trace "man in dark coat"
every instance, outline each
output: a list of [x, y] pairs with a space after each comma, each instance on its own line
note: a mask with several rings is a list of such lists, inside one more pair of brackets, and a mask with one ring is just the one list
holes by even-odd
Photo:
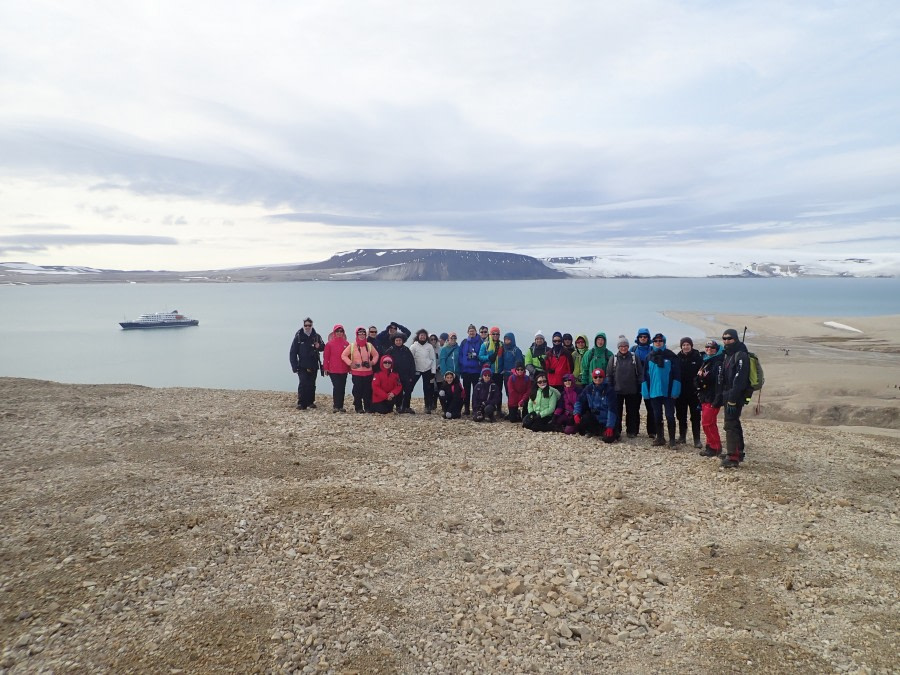
[[719, 393], [721, 401], [725, 408], [724, 425], [726, 436], [726, 454], [721, 461], [721, 466], [725, 468], [737, 468], [744, 458], [744, 438], [740, 418], [749, 387], [750, 361], [747, 348], [743, 342], [738, 339], [738, 332], [730, 327], [723, 332], [724, 357], [720, 373]]
[[297, 409], [302, 410], [309, 408], [316, 408], [315, 402], [315, 393], [316, 379], [320, 366], [320, 354], [324, 349], [325, 342], [313, 328], [313, 320], [308, 317], [303, 320], [303, 327], [296, 332], [290, 348], [289, 357], [293, 372], [297, 374], [299, 380]]
[[683, 337], [680, 342], [680, 348], [677, 354], [679, 361], [682, 385], [680, 394], [675, 403], [679, 434], [678, 443], [686, 444], [687, 426], [687, 418], [689, 413], [694, 448], [702, 448], [701, 435], [701, 416], [700, 403], [694, 381], [696, 375], [703, 363], [703, 355], [695, 348], [691, 337]]

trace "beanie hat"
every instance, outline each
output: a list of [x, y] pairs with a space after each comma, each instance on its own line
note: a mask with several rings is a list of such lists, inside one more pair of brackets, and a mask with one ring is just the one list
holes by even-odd
[[445, 340], [449, 339], [449, 334], [446, 332], [442, 332], [439, 337], [440, 339]]
[[604, 378], [605, 376], [605, 372], [603, 369], [597, 368], [593, 370], [592, 375], [594, 377], [599, 377]]
[[738, 334], [736, 330], [737, 329], [730, 328], [723, 331], [723, 337], [727, 335], [731, 337], [736, 341], [738, 340]]
[[524, 370], [525, 365], [523, 361], [522, 360], [518, 360], [515, 364], [515, 369], [523, 368]]
[[690, 344], [693, 348], [694, 344], [692, 338], [688, 337], [682, 337], [679, 343], [679, 346], [683, 346], [686, 343]]
[[543, 339], [545, 337], [542, 331], [539, 329], [535, 334], [534, 339], [535, 337], [535, 339], [539, 337]]
[[555, 331], [552, 336], [552, 340], [553, 339], [559, 338], [562, 339], [562, 333], [558, 331]]
[[574, 381], [575, 377], [571, 373], [567, 373], [562, 376], [562, 378], [563, 382], [568, 381]]
[[565, 341], [566, 340], [572, 341], [573, 340], [573, 336], [569, 333], [566, 333], [562, 335], [562, 339]]
[[395, 341], [399, 339], [403, 342], [405, 342], [407, 337], [403, 332], [398, 330], [392, 337], [392, 340]]
[[494, 326], [490, 328], [490, 332], [493, 333], [500, 333], [500, 331], [499, 327], [495, 326]]
[[485, 374], [492, 375], [492, 372], [490, 368], [490, 367], [485, 366], [481, 371], [482, 378]]
[[618, 339], [617, 346], [629, 346], [629, 342], [627, 338], [623, 335], [620, 335]]

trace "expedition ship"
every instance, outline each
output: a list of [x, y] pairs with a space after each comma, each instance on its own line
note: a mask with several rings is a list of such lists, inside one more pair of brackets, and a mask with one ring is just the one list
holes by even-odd
[[199, 321], [195, 319], [191, 319], [179, 313], [177, 309], [170, 312], [160, 312], [140, 315], [135, 321], [129, 322], [120, 322], [121, 329], [171, 328], [194, 326], [199, 326]]

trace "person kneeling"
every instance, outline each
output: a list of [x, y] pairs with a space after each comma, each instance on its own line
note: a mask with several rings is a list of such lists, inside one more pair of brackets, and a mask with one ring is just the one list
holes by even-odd
[[523, 427], [537, 432], [553, 431], [553, 414], [559, 401], [560, 393], [554, 388], [549, 386], [546, 374], [540, 371], [535, 379], [536, 385], [529, 398], [527, 406], [527, 413], [523, 419]]
[[597, 435], [603, 437], [604, 442], [611, 443], [618, 439], [615, 435], [616, 417], [616, 394], [614, 388], [605, 381], [605, 370], [597, 368], [592, 371], [592, 381], [581, 392], [575, 405], [575, 425], [578, 432], [587, 436]]
[[494, 422], [494, 417], [501, 404], [501, 391], [499, 385], [493, 381], [491, 369], [486, 367], [481, 371], [481, 380], [475, 385], [472, 396], [472, 417], [473, 421], [479, 422], [483, 421]]
[[460, 419], [463, 406], [465, 402], [465, 387], [456, 376], [455, 372], [449, 371], [444, 374], [442, 383], [438, 386], [437, 396], [441, 406], [443, 416], [447, 419]]
[[398, 413], [402, 405], [402, 396], [403, 388], [399, 377], [393, 370], [393, 360], [390, 356], [386, 355], [381, 358], [379, 371], [374, 375], [372, 385], [372, 412], [384, 414], [390, 413], [396, 406]]
[[570, 372], [562, 376], [563, 388], [558, 406], [554, 412], [554, 425], [557, 430], [567, 434], [574, 434], [576, 430], [574, 417], [576, 404], [578, 399], [578, 394], [574, 386], [575, 382], [574, 377]]

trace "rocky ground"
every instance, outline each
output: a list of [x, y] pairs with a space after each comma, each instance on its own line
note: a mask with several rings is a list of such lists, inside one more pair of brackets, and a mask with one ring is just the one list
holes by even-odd
[[900, 519], [900, 439], [747, 417], [747, 464], [728, 472], [686, 445], [677, 450], [651, 448], [648, 437], [608, 446], [594, 439], [531, 433], [506, 422], [490, 425], [425, 416], [334, 415], [326, 398], [316, 410], [298, 412], [291, 394], [53, 383], [2, 377], [0, 416], [0, 672], [294, 672], [711, 672], [884, 673], [900, 671]]

